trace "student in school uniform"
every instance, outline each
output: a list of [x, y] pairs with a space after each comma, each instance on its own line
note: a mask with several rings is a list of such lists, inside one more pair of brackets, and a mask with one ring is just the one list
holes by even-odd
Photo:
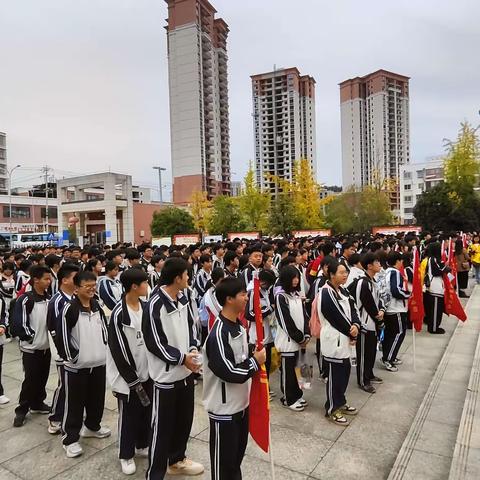
[[348, 264], [350, 269], [348, 275], [347, 281], [345, 284], [345, 288], [349, 288], [350, 285], [357, 279], [364, 276], [365, 272], [362, 266], [360, 254], [354, 253], [349, 256], [348, 260]]
[[346, 427], [349, 423], [344, 415], [357, 415], [357, 408], [348, 405], [345, 394], [348, 386], [351, 368], [350, 358], [351, 350], [354, 345], [360, 329], [360, 323], [354, 301], [347, 290], [343, 286], [348, 278], [348, 273], [345, 267], [336, 260], [327, 265], [328, 280], [319, 293], [316, 305], [321, 325], [321, 330], [320, 334], [322, 353], [328, 374], [328, 379], [326, 385], [326, 393], [327, 399], [325, 405], [326, 417], [335, 424]]
[[185, 452], [193, 420], [194, 404], [194, 379], [192, 373], [198, 373], [201, 366], [193, 324], [192, 312], [184, 292], [188, 285], [188, 275], [189, 265], [183, 258], [173, 257], [166, 261], [162, 271], [162, 284], [155, 294], [151, 296], [144, 309], [142, 321], [142, 331], [146, 347], [149, 373], [154, 383], [153, 395], [151, 435], [149, 455], [149, 464], [146, 476], [147, 480], [162, 480], [166, 473], [181, 475], [198, 475], [204, 471], [203, 465], [188, 459]]
[[275, 311], [278, 324], [278, 328], [274, 342], [276, 348], [281, 355], [281, 390], [283, 395], [280, 400], [282, 405], [294, 411], [303, 411], [307, 403], [303, 398], [302, 391], [299, 386], [295, 370], [298, 359], [300, 349], [305, 348], [310, 338], [308, 326], [308, 318], [303, 305], [302, 299], [299, 294], [300, 282], [300, 273], [294, 265], [288, 265], [281, 269], [278, 281], [278, 288], [275, 295]]
[[[62, 313], [61, 328], [57, 333], [62, 346], [62, 355], [64, 359], [66, 399], [64, 416], [62, 424], [62, 433], [63, 447], [68, 458], [78, 457], [84, 452], [79, 442], [80, 437], [87, 438], [105, 438], [111, 435], [110, 429], [101, 425], [104, 407], [106, 380], [107, 325], [105, 315], [98, 302], [95, 298], [96, 278], [93, 272], [82, 271], [75, 276], [76, 296], [65, 305]], [[84, 411], [86, 415], [84, 420]]]
[[112, 261], [107, 261], [105, 268], [105, 275], [97, 279], [97, 287], [99, 298], [107, 309], [111, 312], [121, 298], [123, 289], [121, 284], [118, 278], [119, 268], [116, 262]]
[[48, 292], [50, 297], [56, 294], [58, 290], [58, 280], [57, 276], [61, 265], [61, 260], [56, 254], [50, 254], [45, 257], [45, 264], [50, 270], [52, 278], [52, 281]]
[[201, 327], [201, 345], [203, 346], [210, 330], [221, 309], [215, 294], [216, 288], [218, 285], [225, 277], [224, 269], [220, 268], [215, 268], [212, 272], [211, 278], [207, 285], [209, 287], [201, 301], [198, 311]]
[[212, 264], [212, 257], [208, 254], [202, 254], [199, 261], [200, 263], [200, 268], [196, 275], [193, 283], [193, 287], [196, 293], [197, 305], [200, 305], [201, 300], [204, 296], [208, 288], [209, 282], [211, 280]]
[[225, 266], [224, 260], [225, 250], [224, 246], [221, 244], [215, 244], [213, 247], [213, 254], [212, 258], [213, 262], [213, 269], [218, 268], [222, 268], [222, 270]]
[[262, 249], [261, 244], [257, 243], [250, 247], [249, 246], [248, 262], [244, 269], [241, 272], [239, 276], [243, 281], [246, 289], [249, 284], [253, 278], [253, 272], [259, 272], [262, 264], [263, 258]]
[[14, 335], [19, 337], [19, 344], [22, 355], [22, 360], [24, 372], [24, 377], [19, 398], [19, 403], [15, 411], [14, 427], [20, 427], [24, 425], [26, 416], [29, 412], [33, 413], [48, 414], [51, 407], [45, 403], [46, 393], [45, 389], [49, 374], [51, 355], [49, 345], [47, 325], [47, 315], [48, 299], [47, 290], [51, 282], [51, 275], [49, 269], [43, 266], [30, 267], [30, 281], [32, 289], [18, 297], [15, 302], [12, 323]]
[[136, 473], [135, 455], [147, 457], [150, 432], [151, 402], [153, 385], [148, 373], [147, 352], [144, 343], [141, 328], [143, 309], [143, 302], [139, 299], [147, 294], [148, 286], [148, 276], [144, 270], [139, 268], [132, 268], [123, 272], [120, 278], [125, 294], [122, 300], [113, 309], [108, 329], [107, 376], [114, 395], [118, 401], [119, 419], [118, 423], [119, 439], [119, 456], [122, 472], [127, 475]]
[[246, 449], [248, 438], [249, 417], [248, 413], [251, 378], [265, 361], [266, 353], [264, 348], [250, 356], [248, 345], [247, 334], [238, 317], [246, 308], [247, 296], [242, 281], [234, 278], [226, 278], [217, 287], [216, 294], [222, 309], [210, 332], [206, 342], [204, 372], [203, 394], [204, 404], [210, 418], [210, 459], [212, 480], [242, 480], [241, 465]]
[[47, 326], [51, 336], [54, 345], [50, 347], [53, 353], [55, 349], [55, 361], [57, 368], [58, 382], [57, 387], [54, 393], [51, 409], [48, 420], [48, 432], [55, 435], [61, 431], [61, 424], [63, 419], [65, 402], [65, 390], [64, 379], [65, 375], [64, 366], [64, 358], [58, 353], [64, 351], [58, 340], [61, 338], [57, 334], [61, 328], [61, 324], [63, 309], [66, 303], [71, 301], [75, 292], [74, 278], [80, 270], [78, 266], [74, 264], [66, 263], [57, 271], [57, 276], [59, 288], [56, 294], [50, 300], [48, 304], [47, 317]]
[[360, 315], [359, 316], [361, 324], [360, 334], [356, 341], [357, 375], [357, 382], [360, 388], [368, 393], [376, 393], [375, 387], [371, 384], [380, 384], [384, 381], [375, 375], [373, 371], [376, 357], [377, 345], [377, 329], [383, 326], [383, 320], [385, 309], [381, 301], [380, 294], [380, 290], [375, 280], [375, 275], [381, 270], [381, 264], [377, 257], [372, 253], [367, 253], [361, 258], [362, 266], [364, 271], [364, 275], [350, 285], [349, 290], [355, 300]]
[[33, 264], [31, 260], [22, 260], [19, 269], [16, 274], [15, 293], [15, 297], [17, 297], [29, 289], [30, 274], [30, 270]]
[[239, 261], [239, 256], [233, 251], [229, 250], [225, 253], [224, 258], [225, 272], [225, 276], [232, 277], [236, 278], [238, 273]]
[[10, 399], [5, 395], [4, 388], [2, 384], [2, 370], [3, 354], [4, 346], [6, 338], [7, 327], [6, 320], [6, 303], [3, 297], [0, 294], [0, 406], [9, 403]]
[[152, 269], [148, 272], [149, 278], [149, 285], [152, 292], [158, 284], [160, 280], [161, 272], [164, 264], [167, 257], [163, 254], [155, 254], [151, 260], [151, 265]]

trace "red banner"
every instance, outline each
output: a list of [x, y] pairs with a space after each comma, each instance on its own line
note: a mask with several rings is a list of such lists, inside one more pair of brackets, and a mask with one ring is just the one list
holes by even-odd
[[444, 274], [443, 276], [445, 292], [444, 293], [444, 310], [447, 315], [453, 315], [457, 317], [460, 321], [466, 321], [467, 317], [465, 311], [451, 282], [448, 276], [448, 274]]
[[413, 271], [412, 293], [408, 303], [408, 309], [410, 316], [410, 320], [415, 327], [415, 331], [421, 332], [425, 315], [423, 300], [422, 283], [420, 269], [420, 261], [418, 249], [414, 246]]
[[[250, 434], [260, 448], [266, 452], [269, 452], [269, 389], [267, 373], [264, 365], [262, 365], [259, 371], [253, 376], [250, 394], [249, 419], [249, 430]], [[253, 292], [254, 298], [254, 308], [257, 338], [257, 349], [263, 348], [264, 333], [260, 301], [260, 283], [258, 278], [258, 274], [254, 273], [254, 288]]]

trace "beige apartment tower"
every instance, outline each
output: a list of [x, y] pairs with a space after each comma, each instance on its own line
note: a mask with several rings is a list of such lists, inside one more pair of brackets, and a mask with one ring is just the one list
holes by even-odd
[[206, 191], [210, 199], [220, 194], [229, 195], [231, 191], [230, 180], [229, 125], [228, 100], [227, 57], [226, 43], [229, 30], [227, 24], [221, 19], [215, 18], [216, 10], [207, 0], [166, 0], [168, 7], [168, 18], [167, 23], [170, 107], [171, 149], [173, 185], [173, 203], [187, 205], [191, 200], [192, 193], [197, 190]]
[[400, 205], [398, 191], [398, 184], [401, 166], [409, 163], [409, 77], [383, 70], [379, 70], [366, 76], [353, 78], [340, 83], [342, 162], [342, 181], [344, 189], [353, 186], [358, 188], [392, 179], [397, 185], [396, 191], [391, 196], [393, 210], [398, 212]]
[[256, 181], [261, 188], [275, 195], [275, 184], [269, 180], [271, 174], [288, 180], [292, 180], [294, 161], [306, 157], [310, 162], [316, 176], [316, 145], [315, 122], [315, 81], [313, 77], [306, 75], [300, 75], [298, 68], [287, 68], [252, 76], [253, 110], [254, 125]]

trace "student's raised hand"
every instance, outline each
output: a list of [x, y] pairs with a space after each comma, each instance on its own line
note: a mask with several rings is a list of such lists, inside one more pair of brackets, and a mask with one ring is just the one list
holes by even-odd
[[255, 350], [254, 354], [253, 355], [258, 364], [261, 365], [265, 364], [266, 360], [266, 352], [265, 348], [260, 349], [262, 350]]
[[189, 353], [185, 356], [184, 365], [185, 367], [194, 373], [198, 373], [201, 367], [201, 364], [197, 363], [197, 357], [198, 353], [196, 351], [192, 351], [194, 352]]

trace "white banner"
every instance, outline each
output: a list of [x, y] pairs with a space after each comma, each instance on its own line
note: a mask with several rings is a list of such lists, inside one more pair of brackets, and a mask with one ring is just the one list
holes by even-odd
[[317, 236], [326, 237], [331, 236], [331, 230], [329, 229], [325, 229], [321, 230], [302, 230], [294, 231], [292, 232], [295, 238], [308, 237], [319, 237]]
[[259, 232], [229, 232], [226, 237], [230, 240], [237, 238], [242, 239], [250, 240], [254, 240], [259, 238]]

